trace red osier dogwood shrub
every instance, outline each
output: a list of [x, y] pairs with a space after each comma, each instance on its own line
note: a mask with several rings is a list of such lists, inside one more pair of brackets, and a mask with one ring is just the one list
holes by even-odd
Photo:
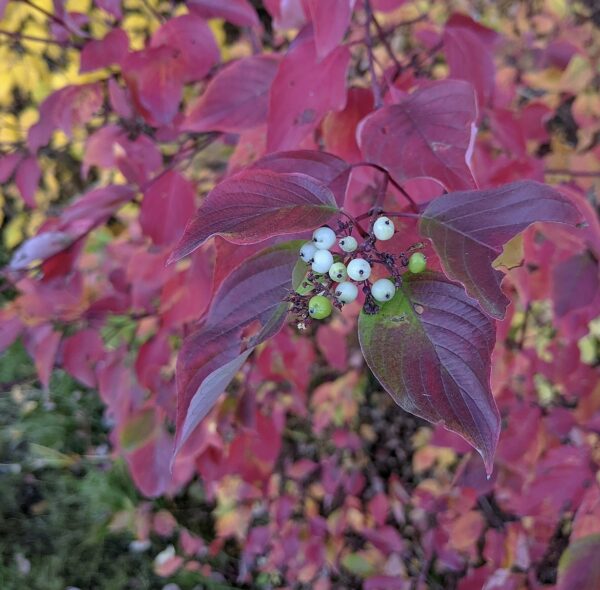
[[[0, 313], [0, 350], [22, 337], [45, 387], [56, 364], [87, 386], [98, 389], [114, 422], [113, 444], [126, 456], [138, 488], [149, 496], [176, 492], [198, 471], [209, 487], [225, 473], [239, 473], [253, 483], [265, 479], [280, 453], [285, 407], [263, 413], [252, 403], [237, 410], [242, 424], [257, 427], [258, 440], [240, 431], [227, 454], [218, 428], [204, 420], [237, 375], [241, 389], [280, 379], [282, 370], [301, 392], [315, 354], [302, 329], [315, 333], [324, 359], [350, 371], [345, 348], [355, 322], [362, 356], [377, 380], [403, 410], [458, 434], [481, 454], [488, 477], [492, 474], [499, 436], [508, 439], [500, 457], [503, 467], [520, 456], [521, 436], [540, 436], [540, 409], [528, 407], [510, 372], [533, 360], [517, 351], [498, 351], [494, 394], [501, 402], [500, 413], [492, 391], [492, 353], [508, 341], [517, 295], [530, 313], [534, 301], [552, 296], [554, 316], [568, 336], [553, 352], [556, 369], [531, 369], [563, 383], [572, 376], [570, 396], [590, 393], [594, 368], [579, 363], [577, 343], [598, 311], [600, 234], [596, 213], [579, 185], [544, 185], [544, 154], [551, 152], [546, 124], [553, 112], [521, 78], [517, 51], [500, 34], [463, 14], [399, 17], [408, 4], [402, 0], [265, 0], [264, 6], [244, 0], [189, 0], [186, 9], [157, 14], [159, 22], [142, 46], [131, 49], [120, 2], [97, 0], [97, 9], [114, 20], [107, 34], [95, 39], [86, 14], [70, 12], [57, 0], [49, 33], [60, 47], [80, 51], [80, 71], [99, 74], [85, 83], [65, 86], [47, 95], [25, 139], [0, 156], [0, 179], [15, 185], [27, 208], [37, 208], [36, 191], [43, 190], [41, 159], [52, 155], [57, 130], [73, 138], [84, 127], [86, 134], [79, 160], [86, 190], [67, 205], [49, 211], [37, 233], [17, 249], [3, 275], [15, 291]], [[222, 18], [237, 35], [235, 57], [224, 61], [209, 20]], [[557, 469], [589, 477], [588, 458], [557, 446]], [[300, 259], [300, 249], [321, 226], [336, 240]], [[118, 333], [133, 319], [131, 337], [112, 339], [106, 333]], [[366, 264], [368, 276], [352, 276], [352, 264]], [[219, 178], [213, 189], [202, 173], [212, 168]], [[349, 235], [357, 241], [350, 250], [335, 244]], [[259, 458], [256, 466], [244, 465], [245, 452]], [[580, 588], [569, 581], [566, 567], [561, 588]], [[389, 233], [376, 227], [382, 216], [388, 219]], [[447, 445], [466, 452], [458, 439], [450, 438]], [[567, 493], [550, 506], [577, 500]], [[170, 364], [177, 351], [175, 385]], [[298, 411], [303, 392], [288, 407]], [[347, 301], [338, 284], [350, 284]], [[334, 260], [340, 275], [327, 274]], [[454, 556], [437, 550], [449, 564]]]

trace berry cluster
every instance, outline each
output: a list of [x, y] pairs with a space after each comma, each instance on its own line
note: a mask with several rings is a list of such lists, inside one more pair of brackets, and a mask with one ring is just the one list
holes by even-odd
[[[413, 273], [423, 272], [426, 267], [426, 257], [420, 252], [414, 252], [409, 256], [405, 253], [394, 255], [377, 249], [376, 242], [388, 241], [394, 236], [395, 228], [393, 221], [389, 217], [382, 215], [373, 220], [370, 232], [360, 231], [365, 239], [360, 243], [350, 234], [356, 222], [350, 223], [341, 223], [337, 233], [329, 227], [320, 227], [314, 231], [312, 241], [305, 243], [300, 250], [300, 258], [310, 266], [302, 284], [288, 299], [292, 304], [292, 309], [302, 322], [310, 318], [320, 320], [330, 316], [334, 307], [341, 309], [344, 304], [351, 303], [357, 299], [360, 285], [366, 297], [364, 309], [368, 313], [376, 313], [381, 305], [391, 300], [402, 283], [402, 269], [406, 268]], [[370, 279], [374, 263], [383, 265], [391, 276], [371, 282]], [[331, 252], [336, 242], [341, 252]], [[423, 246], [417, 243], [409, 250], [415, 250]]]

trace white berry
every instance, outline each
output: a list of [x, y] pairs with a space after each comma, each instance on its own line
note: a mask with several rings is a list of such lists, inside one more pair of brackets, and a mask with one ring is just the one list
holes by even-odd
[[332, 265], [329, 270], [329, 275], [332, 280], [336, 282], [340, 282], [344, 281], [347, 277], [347, 270], [345, 265], [341, 262], [337, 262]]
[[396, 290], [394, 283], [388, 279], [383, 278], [378, 280], [374, 282], [371, 288], [371, 294], [376, 301], [381, 302], [385, 302], [390, 300], [394, 297]]
[[347, 252], [352, 252], [356, 250], [358, 246], [358, 242], [354, 237], [350, 236], [346, 236], [339, 240], [338, 244], [342, 251]]
[[311, 242], [307, 242], [301, 247], [299, 255], [302, 260], [307, 263], [311, 263], [313, 259], [314, 255], [317, 251], [316, 246]]
[[327, 250], [333, 246], [336, 241], [336, 237], [335, 233], [331, 228], [327, 227], [323, 227], [316, 229], [313, 233], [313, 241], [316, 248], [320, 249]]
[[338, 300], [344, 303], [351, 303], [357, 298], [358, 294], [358, 289], [355, 283], [347, 282], [343, 282], [336, 285], [335, 291], [335, 295]]
[[360, 258], [356, 258], [348, 264], [347, 269], [348, 276], [352, 279], [356, 281], [364, 281], [368, 279], [371, 273], [371, 267], [369, 263], [365, 260]]
[[373, 232], [376, 238], [383, 241], [391, 239], [393, 237], [395, 229], [393, 222], [387, 217], [383, 216], [378, 217], [374, 224], [373, 228]]
[[328, 250], [317, 250], [314, 255], [312, 265], [312, 270], [317, 273], [324, 274], [328, 272], [332, 265], [334, 261], [333, 256]]

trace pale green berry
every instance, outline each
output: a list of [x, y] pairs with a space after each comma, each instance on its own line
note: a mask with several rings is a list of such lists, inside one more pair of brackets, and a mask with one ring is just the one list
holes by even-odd
[[335, 295], [338, 300], [344, 303], [350, 303], [354, 301], [358, 296], [358, 289], [357, 285], [351, 282], [346, 281], [338, 284], [335, 289]]
[[330, 300], [326, 297], [322, 295], [316, 295], [311, 298], [309, 302], [309, 314], [312, 318], [317, 319], [323, 319], [329, 316], [332, 312], [332, 304]]
[[365, 260], [360, 258], [356, 258], [349, 263], [347, 267], [347, 273], [350, 278], [356, 281], [364, 281], [368, 279], [371, 273], [371, 267], [369, 263]]
[[376, 301], [381, 302], [386, 302], [390, 300], [394, 297], [396, 290], [394, 283], [390, 279], [383, 278], [375, 281], [371, 287], [371, 294]]
[[314, 255], [317, 251], [316, 246], [311, 242], [307, 242], [301, 247], [299, 255], [302, 260], [307, 263], [311, 263], [313, 259]]
[[378, 217], [373, 226], [373, 233], [377, 239], [383, 241], [391, 239], [393, 237], [395, 229], [394, 224], [389, 218], [384, 216]]
[[332, 280], [336, 282], [340, 282], [344, 281], [347, 277], [347, 270], [345, 265], [341, 262], [337, 262], [332, 265], [329, 270], [329, 275]]
[[328, 250], [318, 250], [314, 253], [312, 265], [312, 270], [317, 273], [324, 274], [328, 272], [332, 265], [334, 261], [333, 256]]
[[342, 251], [347, 252], [352, 252], [356, 250], [358, 246], [357, 240], [352, 236], [346, 236], [339, 240], [338, 244]]
[[409, 263], [408, 267], [411, 272], [417, 274], [423, 272], [426, 268], [426, 259], [425, 255], [419, 252], [416, 252], [411, 255], [409, 259]]
[[334, 231], [330, 228], [325, 226], [315, 230], [313, 233], [313, 242], [316, 248], [326, 250], [330, 249], [336, 242], [336, 235]]

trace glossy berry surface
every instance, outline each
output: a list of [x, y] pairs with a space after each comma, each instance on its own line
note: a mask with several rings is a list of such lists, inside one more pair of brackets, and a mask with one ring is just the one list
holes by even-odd
[[357, 240], [352, 236], [345, 236], [339, 240], [338, 244], [341, 250], [345, 252], [352, 252], [356, 250], [358, 246]]
[[316, 295], [310, 299], [309, 304], [309, 315], [314, 319], [323, 319], [329, 316], [332, 312], [333, 307], [331, 301], [326, 297], [322, 295]]
[[356, 258], [348, 264], [347, 269], [348, 276], [352, 279], [356, 281], [363, 281], [367, 280], [370, 276], [371, 272], [371, 267], [369, 263], [365, 260], [360, 258]]
[[377, 239], [383, 241], [391, 239], [394, 235], [395, 229], [394, 223], [387, 217], [381, 215], [375, 222], [373, 226], [373, 233]]
[[408, 267], [412, 273], [417, 274], [423, 272], [426, 268], [426, 257], [421, 252], [417, 252], [410, 255]]
[[299, 253], [300, 257], [303, 261], [307, 263], [311, 263], [313, 259], [314, 255], [317, 251], [316, 246], [311, 242], [306, 242], [301, 248]]
[[314, 253], [312, 265], [312, 270], [317, 273], [323, 274], [328, 273], [334, 261], [333, 256], [328, 250], [318, 250]]
[[345, 265], [341, 262], [336, 262], [330, 267], [329, 271], [329, 275], [332, 280], [336, 282], [340, 282], [344, 281], [347, 277], [347, 270]]
[[345, 281], [337, 285], [335, 289], [335, 295], [338, 300], [344, 303], [350, 303], [356, 300], [358, 296], [358, 289], [357, 285], [351, 282]]
[[371, 294], [376, 301], [381, 302], [385, 302], [389, 301], [394, 297], [396, 290], [394, 283], [388, 279], [384, 278], [378, 280], [374, 282], [371, 288]]
[[313, 242], [316, 248], [326, 250], [332, 247], [336, 242], [336, 234], [331, 228], [327, 227], [323, 227], [316, 229], [313, 233]]

